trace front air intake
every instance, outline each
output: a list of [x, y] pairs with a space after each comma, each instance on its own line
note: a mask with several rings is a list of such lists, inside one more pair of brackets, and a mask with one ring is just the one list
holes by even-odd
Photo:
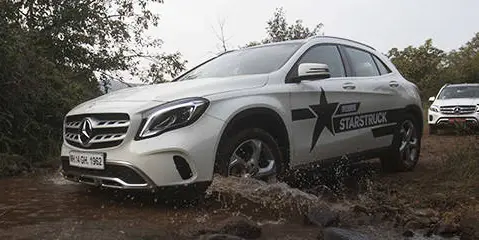
[[173, 158], [175, 165], [182, 179], [185, 180], [191, 178], [193, 175], [190, 167], [186, 160], [183, 157], [175, 155]]

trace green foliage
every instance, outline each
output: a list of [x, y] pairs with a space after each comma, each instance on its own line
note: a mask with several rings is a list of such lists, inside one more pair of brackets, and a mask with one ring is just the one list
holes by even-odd
[[433, 46], [431, 38], [427, 40], [424, 44], [418, 47], [409, 46], [401, 51], [396, 48], [392, 48], [387, 55], [405, 78], [417, 84], [422, 94], [423, 99], [436, 95], [439, 89], [446, 83], [468, 83], [479, 82], [479, 33], [477, 33], [472, 40], [468, 42], [457, 50], [447, 53]]
[[109, 80], [115, 78], [122, 80], [128, 74], [135, 76], [146, 82], [161, 82], [174, 76], [184, 69], [184, 62], [179, 53], [168, 54], [151, 52], [161, 46], [161, 40], [145, 38], [145, 31], [158, 23], [158, 16], [151, 12], [152, 4], [160, 4], [162, 0], [93, 0], [83, 1], [61, 0], [42, 1], [38, 0], [0, 0], [0, 153], [15, 154], [21, 155], [34, 162], [46, 160], [51, 157], [58, 157], [61, 143], [63, 117], [73, 106], [99, 95], [98, 82], [108, 85]]
[[444, 83], [443, 75], [446, 55], [443, 51], [437, 48], [432, 45], [432, 40], [428, 39], [424, 44], [416, 48], [417, 47], [410, 46], [402, 50], [394, 48], [389, 51], [387, 55], [405, 78], [417, 84], [422, 93], [423, 97], [435, 95], [435, 93]]
[[451, 51], [448, 56], [448, 64], [447, 69], [453, 81], [456, 82], [479, 83], [479, 31], [471, 40], [457, 50]]
[[320, 34], [320, 30], [321, 30], [324, 24], [320, 23], [311, 30], [310, 28], [304, 26], [302, 20], [296, 20], [294, 24], [288, 24], [286, 18], [283, 8], [277, 8], [274, 13], [273, 17], [267, 21], [267, 25], [266, 29], [267, 33], [267, 37], [260, 42], [255, 41], [249, 43], [244, 47], [248, 47], [268, 43], [285, 41], [290, 40], [302, 39]]

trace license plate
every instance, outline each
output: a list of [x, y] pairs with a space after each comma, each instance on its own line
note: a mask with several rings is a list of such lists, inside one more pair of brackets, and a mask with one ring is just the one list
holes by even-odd
[[104, 153], [82, 152], [71, 151], [69, 155], [69, 162], [71, 166], [79, 167], [81, 168], [98, 169], [103, 170], [105, 167], [104, 163], [105, 159], [105, 153]]
[[462, 123], [466, 121], [466, 119], [458, 118], [453, 118], [449, 119], [450, 124], [451, 123], [453, 123], [457, 122], [458, 123]]

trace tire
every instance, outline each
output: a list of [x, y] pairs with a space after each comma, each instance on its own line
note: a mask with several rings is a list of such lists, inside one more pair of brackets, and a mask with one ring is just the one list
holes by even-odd
[[436, 135], [438, 131], [437, 130], [436, 126], [435, 125], [429, 124], [429, 134], [432, 135]]
[[[251, 177], [266, 180], [277, 178], [279, 178], [284, 175], [284, 160], [277, 142], [267, 131], [259, 128], [248, 128], [230, 133], [221, 140], [215, 160], [215, 172], [223, 176], [228, 176], [233, 175], [243, 177]], [[241, 168], [242, 164], [233, 164], [233, 154], [237, 152], [237, 156], [246, 156], [245, 159], [250, 159], [248, 146], [251, 145], [252, 150], [258, 141], [261, 141], [261, 147], [259, 166], [268, 170], [269, 162], [263, 160], [270, 159], [272, 156], [274, 163], [274, 169], [268, 171], [271, 175], [263, 175], [258, 172], [254, 174], [245, 170], [246, 173], [241, 172]], [[254, 141], [251, 144], [250, 141]]]
[[[381, 158], [381, 164], [384, 171], [389, 172], [398, 172], [409, 171], [413, 170], [417, 163], [419, 159], [421, 144], [421, 134], [417, 120], [410, 114], [405, 114], [404, 118], [400, 121], [394, 133], [394, 136], [392, 146], [388, 152]], [[410, 141], [406, 141], [407, 136], [404, 130], [406, 126], [410, 126], [412, 124], [413, 127], [412, 136]], [[414, 137], [416, 141], [414, 145], [413, 143], [412, 145]], [[407, 150], [405, 149], [409, 149], [409, 155]]]

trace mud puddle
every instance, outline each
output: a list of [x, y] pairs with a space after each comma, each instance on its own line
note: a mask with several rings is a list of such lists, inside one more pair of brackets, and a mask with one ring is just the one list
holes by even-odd
[[[339, 213], [342, 218], [347, 218], [354, 204], [344, 201], [328, 201], [325, 197], [316, 195], [290, 187], [284, 183], [267, 183], [254, 180], [216, 177], [205, 198], [198, 201], [176, 202], [176, 200], [165, 201], [165, 197], [141, 192], [124, 192], [96, 190], [64, 180], [56, 173], [49, 175], [4, 179], [0, 180], [0, 239], [195, 239], [198, 229], [208, 228], [232, 216], [242, 216], [252, 221], [263, 230], [260, 239], [316, 239], [322, 228], [303, 224], [305, 214], [311, 209], [322, 207]], [[348, 226], [371, 237], [371, 239], [403, 239], [402, 232], [385, 223], [368, 226]], [[413, 239], [422, 239], [422, 233], [418, 232]]]

